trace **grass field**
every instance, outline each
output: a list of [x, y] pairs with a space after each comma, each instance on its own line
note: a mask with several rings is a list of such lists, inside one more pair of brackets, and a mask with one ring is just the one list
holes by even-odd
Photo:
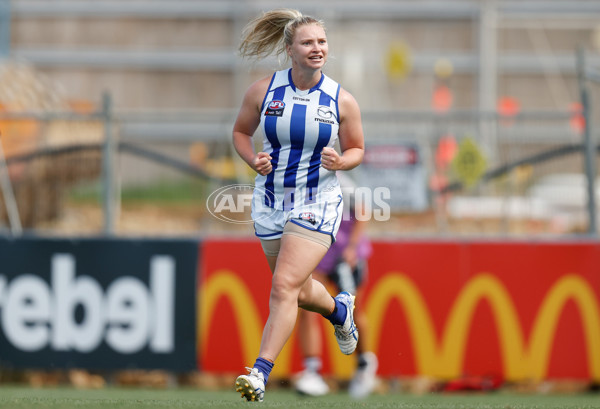
[[600, 394], [552, 395], [522, 395], [503, 392], [484, 394], [458, 395], [454, 394], [430, 394], [421, 396], [401, 394], [374, 395], [365, 400], [359, 401], [352, 400], [346, 393], [334, 394], [320, 398], [302, 398], [290, 390], [283, 389], [267, 392], [265, 402], [261, 403], [251, 403], [241, 399], [234, 391], [205, 391], [194, 389], [174, 389], [160, 390], [109, 388], [98, 390], [79, 390], [71, 388], [43, 388], [37, 389], [18, 386], [0, 386], [0, 408], [21, 409], [43, 409], [47, 408], [58, 409], [85, 408], [95, 409], [180, 408], [202, 408], [219, 409], [255, 406], [266, 408], [297, 408], [301, 409], [340, 408], [410, 408], [429, 409], [454, 408], [459, 409], [476, 408], [499, 409], [525, 409], [576, 408], [581, 409], [600, 408]]

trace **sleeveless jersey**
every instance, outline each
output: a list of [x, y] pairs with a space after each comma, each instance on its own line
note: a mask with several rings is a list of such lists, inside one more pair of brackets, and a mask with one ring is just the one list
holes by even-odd
[[340, 88], [339, 84], [323, 74], [318, 84], [309, 90], [298, 90], [293, 83], [290, 69], [275, 72], [262, 104], [260, 127], [263, 137], [263, 151], [271, 154], [273, 171], [265, 176], [257, 175], [255, 180], [254, 201], [255, 206], [288, 211], [307, 204], [322, 201], [334, 187], [339, 186], [335, 172], [321, 167], [321, 152], [324, 147], [333, 147], [338, 138], [339, 122], [339, 114], [338, 99]]

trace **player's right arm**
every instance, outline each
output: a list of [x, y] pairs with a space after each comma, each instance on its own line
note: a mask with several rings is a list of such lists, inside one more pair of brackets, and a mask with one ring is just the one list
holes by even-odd
[[252, 84], [245, 93], [242, 105], [236, 119], [233, 129], [233, 143], [236, 150], [242, 159], [253, 169], [262, 176], [272, 172], [271, 157], [267, 152], [261, 152], [255, 153], [252, 137], [260, 122], [260, 114], [262, 102], [267, 91], [271, 77], [266, 77]]

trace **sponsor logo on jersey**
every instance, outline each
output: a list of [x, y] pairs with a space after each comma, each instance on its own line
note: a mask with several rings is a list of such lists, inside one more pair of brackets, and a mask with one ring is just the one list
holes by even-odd
[[301, 220], [306, 221], [314, 225], [316, 222], [316, 218], [314, 213], [312, 212], [303, 212], [299, 214], [298, 218]]
[[335, 116], [334, 115], [330, 107], [321, 105], [321, 106], [318, 107], [317, 112], [318, 116], [325, 119], [331, 119]]
[[273, 101], [269, 102], [266, 110], [265, 113], [266, 116], [276, 116], [280, 117], [284, 114], [283, 113], [285, 107], [285, 103], [283, 101], [279, 100], [271, 100]]
[[320, 118], [315, 118], [316, 123], [317, 122], [324, 123], [332, 125], [336, 124], [334, 123], [336, 122], [332, 120], [328, 120]]
[[335, 118], [334, 114], [329, 106], [326, 106], [322, 105], [318, 107], [317, 112], [318, 117], [315, 117], [315, 121], [318, 122], [325, 123], [333, 125], [336, 124], [334, 120]]

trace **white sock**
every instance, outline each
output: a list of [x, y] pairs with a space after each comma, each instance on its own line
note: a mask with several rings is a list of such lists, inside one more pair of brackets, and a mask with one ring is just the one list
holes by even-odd
[[322, 366], [322, 361], [320, 357], [308, 357], [304, 359], [304, 366], [307, 371], [318, 373], [321, 370]]

